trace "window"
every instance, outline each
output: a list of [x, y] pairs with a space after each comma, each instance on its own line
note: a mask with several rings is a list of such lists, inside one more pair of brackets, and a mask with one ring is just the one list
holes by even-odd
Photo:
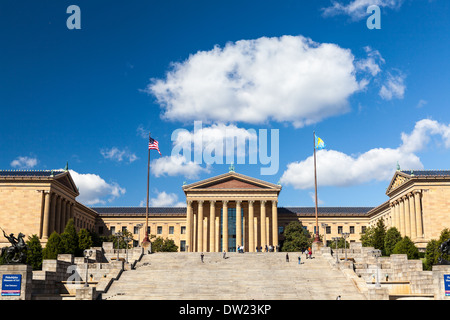
[[152, 233], [149, 231], [151, 231], [151, 227], [149, 225], [147, 228], [147, 233], [150, 234]]
[[122, 226], [122, 233], [126, 232], [127, 231], [127, 227], [126, 226]]
[[187, 227], [183, 226], [181, 228], [181, 234], [186, 234], [186, 228]]
[[185, 240], [181, 240], [180, 243], [180, 251], [182, 252], [186, 251], [186, 242]]
[[362, 226], [361, 229], [361, 233], [364, 234], [365, 234], [366, 230], [366, 226]]
[[115, 226], [112, 226], [110, 229], [112, 235], [116, 234], [115, 233]]
[[281, 234], [284, 232], [284, 227], [283, 226], [279, 226], [278, 229], [278, 233]]
[[350, 234], [354, 234], [355, 232], [355, 227], [354, 226], [350, 226]]
[[169, 226], [169, 234], [174, 234], [174, 227], [173, 226]]
[[103, 234], [103, 226], [99, 226], [98, 231], [99, 234]]
[[134, 231], [133, 232], [134, 234], [138, 234], [139, 232], [139, 227], [135, 226], [134, 227]]
[[343, 227], [342, 226], [338, 226], [338, 234], [341, 234], [343, 231]]
[[157, 234], [162, 234], [162, 226], [157, 226]]
[[331, 234], [331, 226], [326, 226], [326, 234]]

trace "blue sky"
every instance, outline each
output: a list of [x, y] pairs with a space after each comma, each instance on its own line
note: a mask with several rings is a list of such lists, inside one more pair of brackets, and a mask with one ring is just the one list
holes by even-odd
[[[192, 137], [195, 121], [201, 120], [206, 138], [215, 148], [225, 129], [242, 136], [256, 131], [256, 139], [261, 139], [258, 130], [279, 130], [279, 169], [268, 175], [261, 174], [261, 168], [268, 167], [258, 160], [256, 164], [235, 164], [236, 172], [283, 185], [279, 206], [314, 206], [311, 165], [313, 131], [325, 141], [327, 148], [317, 153], [320, 206], [376, 206], [387, 200], [385, 193], [398, 161], [402, 169], [447, 169], [450, 158], [450, 116], [448, 112], [450, 65], [450, 2], [442, 0], [373, 0], [380, 8], [381, 29], [367, 29], [367, 0], [281, 1], [144, 1], [122, 2], [98, 1], [0, 1], [0, 103], [2, 123], [0, 127], [0, 169], [45, 170], [63, 168], [67, 161], [80, 191], [79, 201], [92, 206], [138, 206], [145, 202], [147, 170], [147, 131], [159, 142], [162, 157], [151, 151], [150, 204], [165, 206], [184, 204], [183, 184], [228, 172], [229, 163], [220, 164], [194, 163], [192, 159], [176, 158], [172, 153], [176, 143], [170, 137], [179, 128]], [[81, 9], [81, 29], [68, 30], [66, 8], [74, 4]]]

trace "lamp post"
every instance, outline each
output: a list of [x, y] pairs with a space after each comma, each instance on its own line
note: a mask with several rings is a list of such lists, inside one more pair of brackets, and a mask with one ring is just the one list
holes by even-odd
[[122, 237], [122, 233], [120, 232], [118, 232], [113, 235], [116, 237], [117, 247], [117, 261], [119, 261], [119, 245], [120, 237]]
[[345, 258], [345, 262], [347, 262], [347, 253], [346, 244], [346, 240], [349, 236], [351, 234], [347, 232], [343, 232], [342, 234], [341, 232], [343, 239], [344, 237], [344, 246]]
[[86, 264], [86, 270], [85, 283], [84, 287], [89, 287], [88, 282], [88, 261], [89, 257], [91, 257], [93, 253], [93, 250], [86, 250], [88, 249], [84, 250], [84, 256]]
[[338, 257], [338, 253], [337, 248], [338, 242], [340, 238], [341, 237], [333, 237], [332, 240], [336, 242], [336, 263], [339, 263]]
[[376, 258], [376, 264], [377, 268], [376, 275], [376, 283], [375, 287], [377, 288], [381, 288], [381, 285], [379, 279], [379, 275], [378, 258], [382, 256], [381, 251], [382, 250], [376, 249], [371, 251], [372, 256]]
[[324, 242], [325, 246], [327, 246], [326, 237], [326, 227], [329, 225], [325, 223], [321, 223], [321, 225], [324, 231]]
[[135, 226], [138, 228], [138, 247], [141, 247], [140, 238], [140, 230], [143, 226], [143, 223], [140, 223]]
[[128, 263], [128, 246], [129, 240], [130, 242], [132, 238], [128, 236], [124, 236], [123, 240], [125, 241], [126, 251], [126, 263]]

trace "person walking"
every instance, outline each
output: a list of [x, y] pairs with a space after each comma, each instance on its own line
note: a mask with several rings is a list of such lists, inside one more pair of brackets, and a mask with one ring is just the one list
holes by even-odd
[[308, 249], [309, 259], [312, 259], [312, 251], [310, 247]]
[[226, 259], [226, 252], [224, 249], [223, 254], [223, 259]]
[[201, 256], [201, 260], [202, 264], [204, 262], [203, 258], [204, 260], [204, 255], [202, 251]]
[[301, 258], [299, 254], [298, 259], [298, 263], [300, 266], [301, 262]]
[[287, 252], [286, 255], [286, 262], [289, 262], [289, 256]]

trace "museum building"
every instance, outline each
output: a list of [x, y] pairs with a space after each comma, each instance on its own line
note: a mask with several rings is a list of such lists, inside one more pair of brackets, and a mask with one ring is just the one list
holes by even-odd
[[[300, 221], [309, 232], [316, 233], [315, 207], [278, 207], [278, 197], [282, 189], [280, 185], [253, 178], [230, 170], [230, 172], [182, 186], [186, 199], [186, 207], [150, 207], [148, 213], [148, 234], [174, 240], [179, 251], [196, 252], [209, 252], [236, 251], [237, 246], [243, 246], [245, 251], [251, 252], [280, 245], [284, 238], [284, 228], [292, 221]], [[79, 192], [68, 170], [31, 171], [7, 170], [0, 172], [0, 227], [8, 234], [21, 232], [28, 236], [36, 234], [44, 245], [52, 231], [62, 233], [68, 220], [72, 218], [77, 229], [86, 228], [102, 235], [114, 234], [119, 231], [127, 230], [133, 234], [133, 245], [137, 247], [145, 235], [146, 207], [87, 207], [76, 200]], [[345, 235], [350, 242], [359, 241], [366, 228], [375, 225], [379, 219], [383, 219], [387, 227], [395, 226], [403, 236], [409, 236], [422, 251], [430, 239], [437, 239], [444, 228], [450, 228], [450, 171], [425, 170], [413, 171], [397, 169], [387, 189], [388, 200], [376, 207], [318, 207], [318, 230], [324, 242], [329, 242], [334, 237]], [[7, 240], [1, 236], [0, 247], [6, 245]]]

